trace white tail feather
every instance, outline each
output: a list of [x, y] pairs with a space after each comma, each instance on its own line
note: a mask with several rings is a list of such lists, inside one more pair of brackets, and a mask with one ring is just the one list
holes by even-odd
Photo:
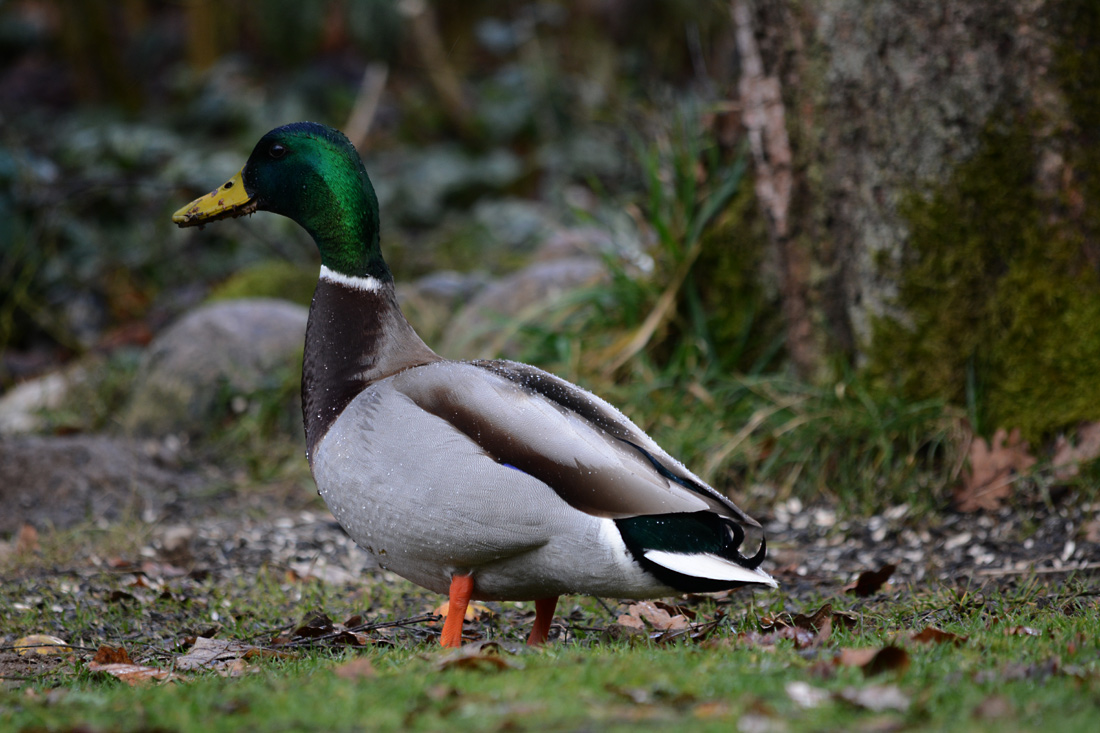
[[644, 554], [645, 558], [668, 569], [685, 575], [722, 581], [744, 582], [778, 587], [777, 582], [765, 572], [759, 569], [749, 569], [717, 555], [706, 553], [694, 554], [674, 553], [656, 550], [647, 550]]

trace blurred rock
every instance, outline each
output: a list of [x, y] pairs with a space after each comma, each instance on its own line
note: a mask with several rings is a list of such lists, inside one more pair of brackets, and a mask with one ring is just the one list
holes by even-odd
[[569, 257], [613, 255], [617, 253], [616, 243], [606, 231], [592, 227], [577, 227], [557, 230], [542, 242], [532, 257], [537, 261], [547, 261]]
[[158, 518], [173, 508], [188, 491], [197, 487], [200, 481], [193, 475], [166, 470], [135, 441], [101, 436], [77, 436], [52, 437], [30, 436], [0, 439], [0, 507], [0, 533], [12, 533], [25, 523], [40, 528], [63, 528], [89, 520], [114, 520], [127, 515], [139, 515], [148, 519]]
[[429, 345], [438, 344], [446, 326], [457, 310], [488, 285], [489, 277], [484, 272], [464, 273], [446, 270], [429, 274], [410, 283], [398, 283], [397, 288], [398, 299], [404, 313], [417, 332]]
[[586, 256], [576, 256], [537, 262], [486, 287], [447, 325], [440, 352], [451, 358], [479, 358], [500, 355], [517, 357], [510, 337], [524, 320], [558, 304], [566, 294], [579, 288], [597, 284], [608, 279], [607, 266], [598, 258]]
[[300, 358], [308, 312], [304, 307], [276, 299], [244, 299], [210, 304], [187, 314], [157, 337], [150, 345], [142, 360], [131, 400], [122, 417], [123, 427], [132, 434], [161, 435], [181, 433], [195, 435], [205, 432], [224, 415], [226, 398], [235, 395], [246, 395], [270, 384], [273, 374], [294, 366]]
[[0, 397], [0, 436], [32, 433], [44, 428], [43, 411], [60, 407], [74, 379], [81, 379], [79, 372], [58, 372], [20, 383]]
[[555, 227], [555, 223], [546, 207], [536, 202], [515, 198], [489, 199], [479, 201], [475, 206], [473, 212], [474, 220], [485, 229], [491, 241], [513, 252], [528, 252], [549, 236]]

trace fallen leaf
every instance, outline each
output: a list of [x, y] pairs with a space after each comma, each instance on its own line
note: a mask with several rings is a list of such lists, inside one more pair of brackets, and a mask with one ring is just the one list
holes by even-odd
[[826, 603], [811, 614], [783, 614], [775, 618], [762, 620], [762, 628], [770, 633], [763, 636], [749, 637], [750, 641], [761, 644], [773, 645], [776, 640], [789, 639], [794, 641], [797, 649], [804, 649], [817, 646], [830, 638], [834, 617], [838, 616], [833, 612], [831, 604]]
[[115, 664], [134, 664], [124, 647], [112, 647], [105, 645], [101, 645], [98, 649], [92, 661], [100, 665]]
[[968, 637], [944, 631], [935, 627], [927, 627], [918, 633], [912, 635], [912, 640], [917, 642], [926, 643], [951, 643], [956, 646], [960, 646], [968, 640]]
[[908, 709], [910, 702], [908, 697], [895, 685], [882, 685], [859, 688], [850, 687], [845, 689], [838, 694], [838, 698], [858, 707], [878, 712], [889, 710], [904, 712]]
[[438, 670], [455, 669], [501, 670], [510, 669], [522, 669], [523, 665], [518, 661], [504, 658], [501, 654], [502, 646], [497, 642], [484, 641], [468, 644], [453, 652], [446, 654], [438, 660], [436, 666]]
[[839, 666], [847, 666], [862, 667], [871, 661], [871, 660], [879, 650], [874, 648], [842, 648], [834, 660], [834, 663]]
[[[681, 615], [690, 621], [696, 620], [697, 613], [691, 609], [686, 607], [671, 604], [658, 600], [652, 601], [652, 603], [655, 607], [662, 609], [668, 612], [670, 616]], [[722, 611], [719, 613], [724, 615]]]
[[617, 620], [620, 625], [642, 629], [647, 623], [656, 630], [662, 631], [686, 629], [689, 625], [688, 619], [681, 614], [673, 616], [666, 610], [650, 602], [642, 601], [629, 606], [626, 614], [620, 615]]
[[989, 443], [977, 436], [971, 442], [968, 454], [969, 469], [964, 472], [964, 481], [954, 492], [955, 503], [959, 511], [972, 512], [983, 510], [996, 510], [1011, 495], [1011, 486], [1015, 475], [1027, 471], [1036, 463], [1036, 459], [1030, 455], [1027, 441], [1022, 440], [1020, 430], [1016, 427], [1010, 434], [1000, 427]]
[[826, 690], [815, 687], [803, 681], [791, 681], [786, 683], [785, 689], [789, 698], [799, 707], [806, 709], [810, 709], [818, 707], [830, 698], [830, 693]]
[[55, 636], [43, 634], [34, 634], [20, 638], [14, 642], [13, 647], [19, 654], [24, 656], [34, 654], [45, 656], [66, 653], [70, 648], [69, 643]]
[[860, 597], [868, 597], [879, 591], [896, 570], [896, 565], [888, 563], [875, 571], [863, 571], [857, 578], [855, 582], [845, 587], [845, 591]]
[[1080, 426], [1078, 430], [1075, 443], [1071, 443], [1065, 436], [1059, 436], [1055, 444], [1055, 451], [1052, 460], [1052, 464], [1056, 478], [1064, 480], [1077, 476], [1080, 470], [1080, 465], [1094, 460], [1100, 456], [1100, 422], [1092, 422]]
[[839, 666], [851, 666], [860, 667], [866, 676], [873, 676], [890, 671], [895, 671], [902, 674], [906, 671], [910, 663], [909, 654], [903, 649], [893, 645], [888, 645], [879, 649], [869, 648], [841, 649], [839, 654], [834, 658], [834, 663]]
[[900, 675], [905, 673], [910, 665], [909, 653], [903, 648], [892, 645], [887, 645], [878, 651], [867, 664], [861, 666], [865, 676], [875, 676], [887, 672], [896, 672]]
[[[495, 615], [492, 609], [482, 603], [470, 602], [467, 607], [464, 616], [464, 621], [477, 621], [486, 618], [490, 618]], [[444, 619], [447, 617], [449, 610], [449, 600], [434, 609], [433, 613], [438, 616]]]
[[302, 624], [292, 632], [292, 637], [307, 638], [316, 638], [334, 633], [335, 629], [332, 621], [325, 613], [313, 613], [306, 617]]
[[1085, 525], [1085, 541], [1092, 543], [1100, 544], [1100, 519], [1094, 519]]
[[821, 640], [817, 633], [809, 629], [793, 626], [789, 627], [783, 627], [774, 632], [773, 636], [778, 639], [788, 639], [793, 641], [796, 649], [807, 649], [817, 646]]
[[358, 657], [334, 668], [333, 672], [338, 678], [349, 680], [356, 680], [375, 677], [377, 674], [370, 660], [364, 657]]
[[795, 614], [792, 618], [792, 624], [796, 627], [816, 631], [831, 630], [833, 613], [831, 604], [826, 603], [813, 613], [808, 615], [802, 614]]
[[175, 665], [178, 669], [189, 670], [207, 669], [222, 672], [231, 672], [241, 670], [240, 664], [231, 668], [229, 663], [239, 659], [282, 657], [289, 657], [291, 654], [260, 648], [240, 641], [213, 639], [198, 636], [190, 651], [175, 660]]
[[90, 671], [108, 674], [132, 686], [152, 681], [165, 681], [183, 679], [178, 675], [168, 670], [129, 663], [98, 663], [94, 661], [88, 663], [86, 668]]

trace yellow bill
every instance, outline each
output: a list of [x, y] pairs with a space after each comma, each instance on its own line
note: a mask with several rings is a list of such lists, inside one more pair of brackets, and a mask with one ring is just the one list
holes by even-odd
[[181, 227], [200, 226], [211, 221], [250, 214], [257, 210], [257, 201], [246, 192], [242, 177], [243, 167], [235, 176], [218, 188], [186, 205], [173, 214], [173, 221]]

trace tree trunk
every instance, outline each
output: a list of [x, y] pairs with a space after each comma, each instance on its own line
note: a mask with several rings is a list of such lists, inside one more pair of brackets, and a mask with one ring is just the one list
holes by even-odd
[[[802, 375], [822, 377], [838, 354], [916, 396], [939, 395], [962, 402], [977, 388], [990, 399], [982, 410], [987, 419], [1023, 425], [1034, 437], [1078, 420], [1100, 418], [1100, 395], [1088, 390], [1094, 406], [1063, 410], [1055, 418], [1032, 415], [1060, 393], [1031, 390], [1027, 382], [1062, 379], [1068, 349], [1079, 359], [1100, 357], [1100, 337], [1085, 338], [1084, 319], [1100, 308], [1097, 233], [1100, 229], [1100, 155], [1096, 154], [1100, 106], [1100, 3], [1090, 0], [999, 2], [995, 0], [803, 0], [731, 0], [741, 66], [743, 121], [754, 144], [758, 199], [768, 217], [780, 272], [790, 357]], [[777, 137], [786, 140], [788, 161], [776, 160]], [[1022, 364], [1018, 350], [1034, 349], [1038, 363]]]

